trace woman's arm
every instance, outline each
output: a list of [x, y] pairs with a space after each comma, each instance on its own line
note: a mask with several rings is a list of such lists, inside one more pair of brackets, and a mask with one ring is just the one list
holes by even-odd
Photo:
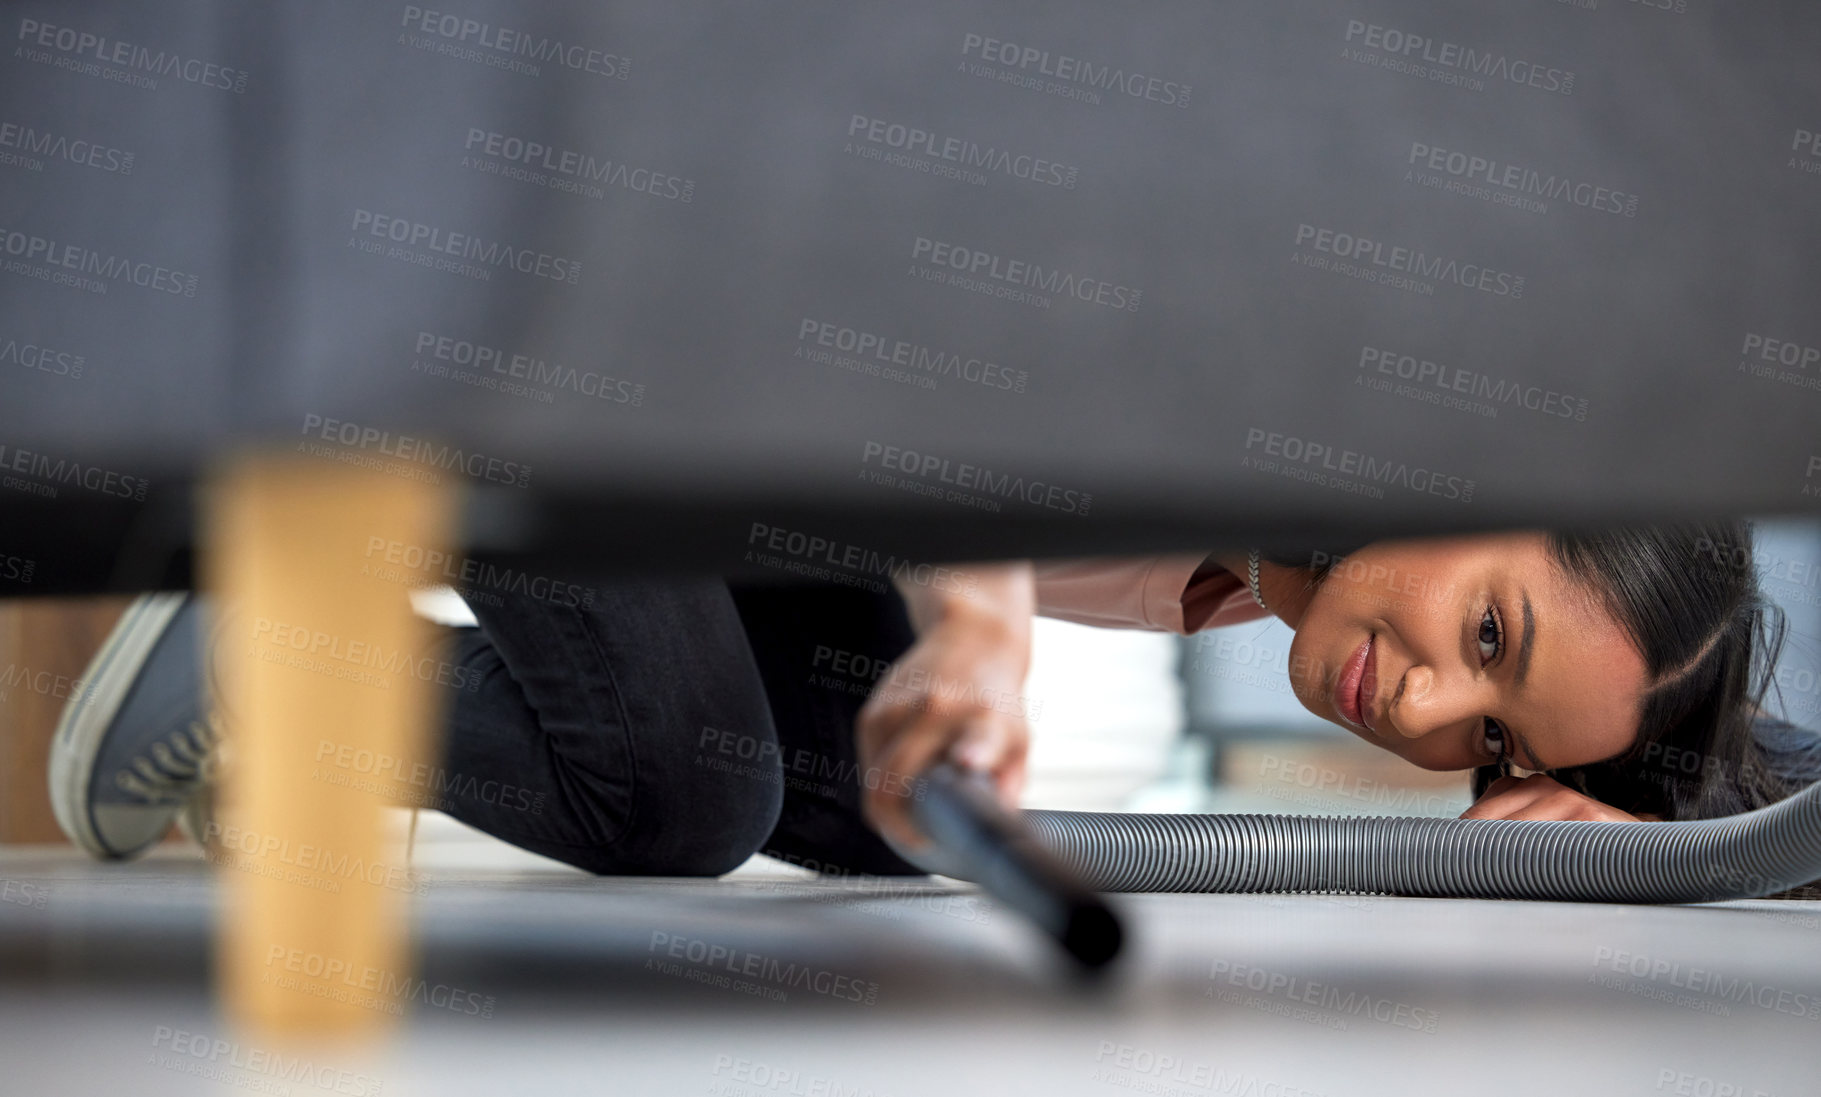
[[937, 760], [946, 758], [962, 768], [991, 775], [1007, 808], [1015, 808], [1024, 782], [1029, 736], [1021, 690], [1030, 664], [1031, 630], [1036, 601], [1032, 564], [1024, 561], [962, 568], [964, 581], [936, 587], [897, 581], [919, 639], [879, 681], [856, 721], [856, 742], [865, 780], [864, 809], [874, 828], [912, 851], [926, 844], [909, 819], [911, 781]]
[[1628, 814], [1567, 787], [1544, 774], [1535, 774], [1525, 777], [1505, 776], [1492, 783], [1484, 794], [1460, 817], [1466, 819], [1633, 821], [1661, 821], [1653, 816]]

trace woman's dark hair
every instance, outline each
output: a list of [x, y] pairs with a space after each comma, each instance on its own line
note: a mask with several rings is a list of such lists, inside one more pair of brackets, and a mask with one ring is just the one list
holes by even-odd
[[[1737, 521], [1706, 524], [1634, 527], [1549, 534], [1546, 551], [1557, 567], [1587, 590], [1624, 631], [1644, 658], [1648, 677], [1637, 738], [1628, 752], [1602, 762], [1550, 771], [1555, 780], [1622, 811], [1676, 820], [1724, 816], [1770, 804], [1821, 778], [1821, 737], [1774, 717], [1770, 706], [1777, 689], [1773, 674], [1786, 632], [1782, 612], [1760, 594], [1754, 566], [1751, 526]], [[1474, 794], [1477, 798], [1499, 774], [1493, 766], [1475, 772]]]

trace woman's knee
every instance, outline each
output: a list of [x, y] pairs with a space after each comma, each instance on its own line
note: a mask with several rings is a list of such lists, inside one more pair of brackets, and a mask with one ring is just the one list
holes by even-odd
[[776, 827], [782, 808], [781, 775], [774, 767], [769, 778], [745, 773], [693, 797], [662, 797], [642, 801], [635, 810], [635, 816], [619, 840], [601, 849], [588, 868], [600, 874], [698, 876], [718, 876], [736, 868], [761, 849]]
[[717, 583], [623, 584], [605, 586], [591, 611], [532, 608], [517, 616], [494, 610], [510, 645], [517, 642], [529, 686], [519, 704], [532, 731], [516, 744], [496, 743], [495, 755], [508, 756], [550, 786], [550, 811], [537, 821], [520, 820], [510, 841], [543, 840], [566, 862], [600, 874], [716, 875], [734, 868], [762, 846], [776, 825], [783, 800], [781, 757], [766, 695], [729, 594]]

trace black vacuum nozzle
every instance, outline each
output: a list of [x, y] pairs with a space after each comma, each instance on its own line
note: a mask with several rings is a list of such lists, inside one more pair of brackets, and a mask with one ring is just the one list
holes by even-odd
[[1001, 807], [987, 777], [967, 774], [943, 762], [923, 774], [924, 795], [913, 803], [913, 816], [924, 833], [970, 878], [996, 899], [1024, 915], [1053, 937], [1070, 957], [1088, 971], [1100, 970], [1117, 956], [1125, 939], [1121, 921], [1108, 904], [1080, 875], [1048, 849], [1018, 815]]

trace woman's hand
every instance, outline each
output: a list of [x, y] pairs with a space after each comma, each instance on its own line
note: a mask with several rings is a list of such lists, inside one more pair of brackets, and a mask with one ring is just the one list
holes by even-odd
[[1021, 691], [1029, 665], [1032, 580], [1028, 563], [983, 569], [975, 574], [983, 579], [967, 597], [946, 599], [906, 590], [920, 639], [879, 680], [856, 720], [857, 749], [864, 781], [863, 808], [871, 825], [896, 843], [914, 851], [928, 844], [912, 823], [910, 809], [915, 780], [928, 766], [945, 759], [962, 769], [989, 774], [1007, 808], [1015, 808], [1024, 783], [1029, 734]]
[[1492, 783], [1484, 794], [1460, 818], [1467, 819], [1643, 821], [1639, 816], [1631, 815], [1579, 793], [1541, 773], [1521, 778], [1506, 776]]

